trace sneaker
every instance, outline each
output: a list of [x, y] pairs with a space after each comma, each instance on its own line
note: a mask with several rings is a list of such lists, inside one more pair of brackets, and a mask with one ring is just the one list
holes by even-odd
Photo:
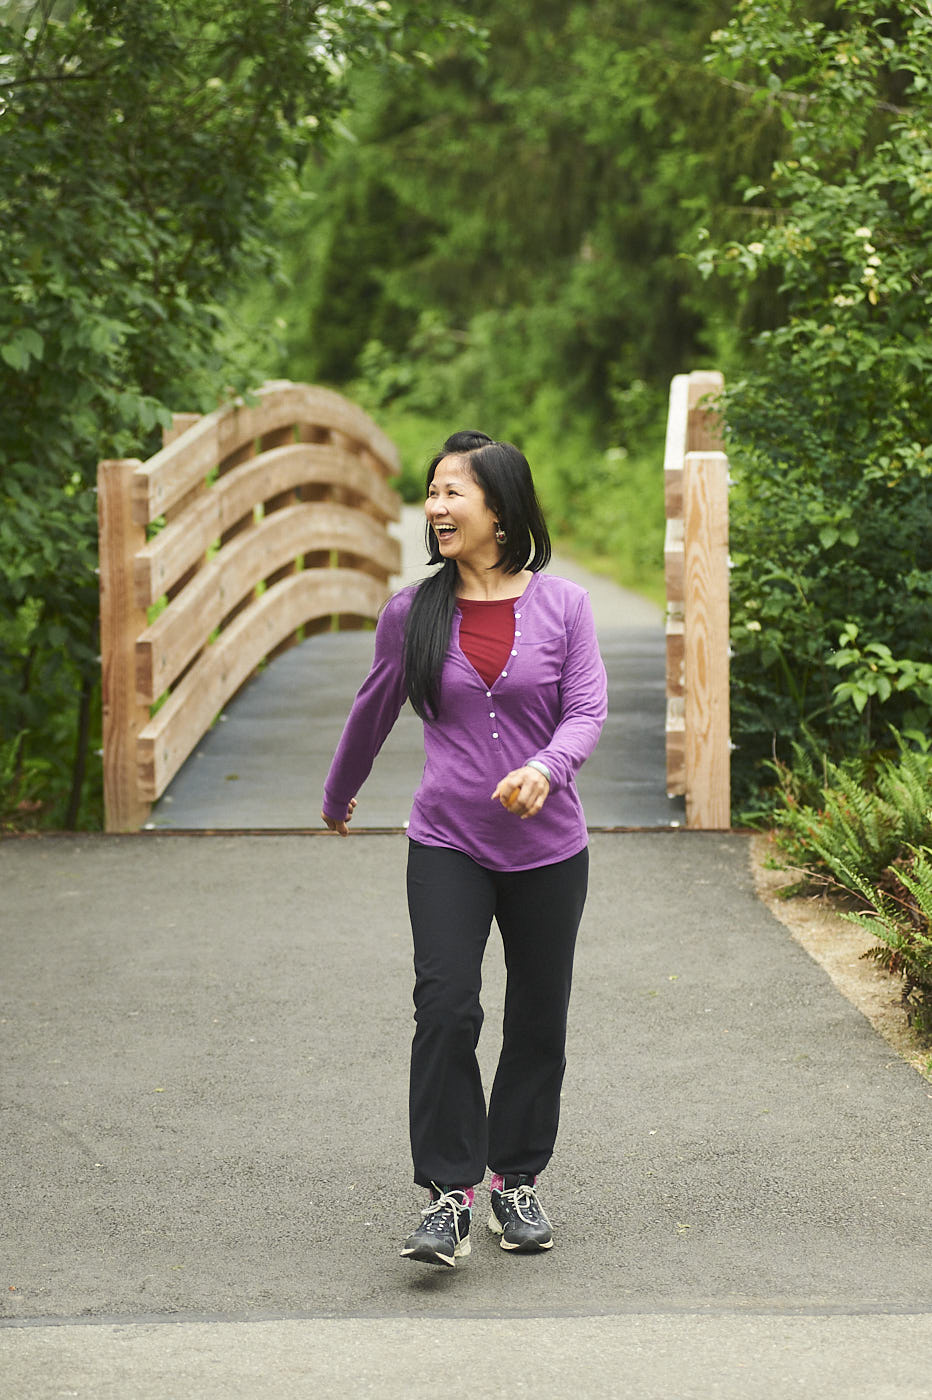
[[488, 1225], [492, 1232], [501, 1236], [500, 1247], [506, 1250], [520, 1252], [536, 1252], [553, 1248], [553, 1234], [551, 1225], [536, 1194], [535, 1185], [536, 1179], [532, 1174], [493, 1178], [491, 1194], [491, 1210]]
[[464, 1190], [433, 1187], [431, 1191], [431, 1202], [422, 1212], [422, 1223], [407, 1239], [401, 1251], [402, 1257], [425, 1263], [454, 1267], [456, 1258], [468, 1257], [472, 1249], [469, 1234], [471, 1214], [469, 1198]]

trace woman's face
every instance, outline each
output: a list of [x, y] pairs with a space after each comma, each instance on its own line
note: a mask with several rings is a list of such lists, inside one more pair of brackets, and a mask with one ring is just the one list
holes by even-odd
[[483, 490], [470, 472], [468, 458], [452, 455], [442, 459], [436, 469], [429, 488], [425, 508], [428, 521], [435, 534], [442, 558], [478, 564], [486, 562], [490, 565], [498, 561], [502, 551], [495, 538], [496, 514], [488, 507]]

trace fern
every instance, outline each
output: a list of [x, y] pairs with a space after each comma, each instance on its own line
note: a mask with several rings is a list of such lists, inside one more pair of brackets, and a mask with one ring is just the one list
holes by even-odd
[[882, 798], [896, 809], [899, 815], [902, 838], [905, 844], [914, 846], [932, 843], [932, 753], [915, 751], [902, 745], [898, 763], [885, 762], [877, 773], [877, 789]]
[[817, 772], [810, 754], [798, 749], [793, 770], [777, 767], [784, 805], [776, 833], [778, 847], [807, 882], [844, 890], [864, 907], [844, 916], [880, 940], [867, 954], [903, 982], [903, 1002], [912, 1025], [923, 1034], [932, 1035], [932, 748], [925, 742], [911, 749], [897, 734], [898, 755], [881, 757], [870, 774], [863, 763], [850, 763], [844, 767], [824, 761], [824, 778], [819, 796], [812, 791]]
[[881, 758], [874, 773], [872, 787], [866, 786], [863, 766], [848, 770], [827, 761], [820, 808], [799, 801], [796, 793], [810, 784], [814, 769], [808, 757], [797, 753], [797, 760], [805, 757], [799, 784], [788, 772], [782, 782], [784, 809], [778, 820], [777, 842], [792, 864], [808, 873], [810, 879], [837, 882], [855, 894], [860, 892], [850, 873], [876, 883], [907, 847], [932, 844], [932, 755], [911, 750], [900, 741], [900, 752], [895, 759]]
[[932, 1033], [932, 858], [932, 848], [912, 848], [910, 865], [897, 865], [894, 880], [900, 891], [892, 893], [876, 888], [853, 871], [846, 872], [863, 899], [872, 907], [868, 912], [848, 912], [844, 917], [880, 938], [881, 942], [863, 956], [872, 958], [904, 981], [903, 1000], [911, 1024], [924, 1033]]

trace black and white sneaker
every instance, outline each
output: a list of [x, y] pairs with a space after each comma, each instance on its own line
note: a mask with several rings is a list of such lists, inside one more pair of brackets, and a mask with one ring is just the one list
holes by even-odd
[[456, 1259], [468, 1256], [472, 1250], [469, 1235], [471, 1211], [465, 1190], [435, 1188], [431, 1189], [431, 1202], [422, 1212], [422, 1223], [407, 1239], [401, 1251], [402, 1257], [430, 1264], [454, 1267]]
[[492, 1232], [501, 1236], [500, 1245], [505, 1250], [531, 1253], [553, 1248], [553, 1234], [551, 1225], [536, 1194], [534, 1175], [504, 1176], [501, 1189], [491, 1189], [491, 1210], [488, 1225]]

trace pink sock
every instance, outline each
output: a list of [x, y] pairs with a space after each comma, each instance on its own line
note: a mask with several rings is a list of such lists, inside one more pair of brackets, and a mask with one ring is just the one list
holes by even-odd
[[[490, 1190], [502, 1191], [504, 1188], [504, 1175], [493, 1173], [490, 1184]], [[535, 1187], [539, 1178], [535, 1175], [531, 1184]]]

